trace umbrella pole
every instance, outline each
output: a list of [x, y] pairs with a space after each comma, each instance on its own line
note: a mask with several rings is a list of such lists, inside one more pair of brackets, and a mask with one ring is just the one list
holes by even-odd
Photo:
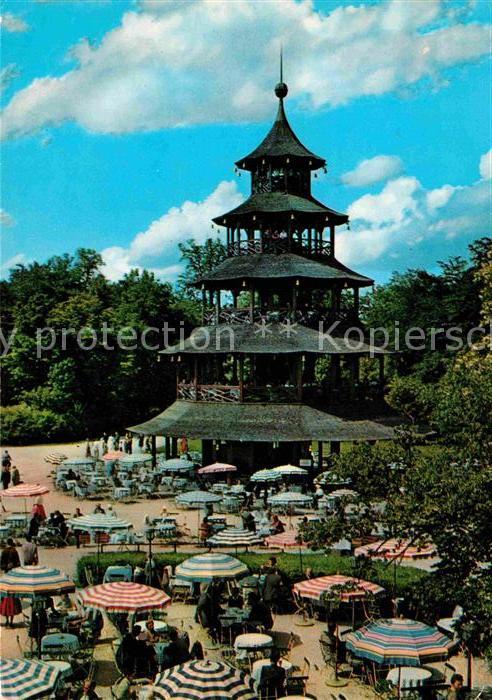
[[398, 675], [398, 681], [397, 698], [401, 698], [401, 666], [399, 666]]
[[300, 569], [301, 574], [302, 576], [303, 568], [303, 564], [302, 551], [302, 547], [300, 543], [299, 545], [299, 551]]

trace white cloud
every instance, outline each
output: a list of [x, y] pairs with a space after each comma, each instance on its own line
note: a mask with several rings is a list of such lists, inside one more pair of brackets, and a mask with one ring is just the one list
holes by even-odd
[[106, 267], [105, 272], [110, 279], [118, 279], [134, 268], [141, 269], [145, 268], [155, 272], [161, 278], [174, 280], [181, 271], [181, 266], [175, 263], [177, 244], [192, 238], [200, 244], [210, 237], [214, 237], [214, 233], [211, 229], [211, 219], [237, 206], [244, 200], [244, 196], [238, 191], [236, 183], [222, 181], [208, 197], [198, 202], [186, 201], [178, 207], [174, 207], [158, 219], [152, 222], [146, 230], [137, 234], [128, 247], [111, 247], [101, 251]]
[[198, 0], [180, 3], [144, 2], [141, 11], [125, 12], [118, 27], [108, 32], [96, 47], [84, 39], [70, 52], [79, 65], [59, 77], [42, 76], [14, 95], [4, 111], [3, 127], [6, 138], [26, 134], [43, 127], [72, 120], [93, 133], [120, 133], [150, 130], [202, 123], [247, 121], [264, 118], [272, 112], [272, 84], [275, 80], [280, 38], [286, 47], [286, 73], [292, 95], [308, 108], [343, 104], [362, 96], [377, 95], [411, 87], [425, 78], [440, 86], [447, 68], [485, 57], [489, 52], [489, 28], [483, 24], [461, 21], [463, 17], [447, 12], [448, 4], [442, 0], [413, 3], [396, 0], [356, 6], [338, 6], [329, 13], [316, 9], [310, 1], [272, 0], [268, 2]]
[[13, 256], [4, 262], [0, 266], [0, 279], [8, 276], [9, 271], [17, 265], [26, 264], [28, 261], [26, 255], [22, 253], [20, 253]]
[[401, 173], [403, 169], [403, 164], [400, 158], [396, 156], [384, 155], [380, 155], [369, 159], [363, 160], [357, 165], [355, 169], [344, 174], [341, 178], [343, 184], [350, 186], [359, 187], [368, 186], [395, 176]]
[[4, 209], [0, 209], [0, 225], [4, 227], [11, 227], [15, 225], [15, 219], [6, 211]]
[[490, 227], [490, 183], [483, 179], [467, 186], [454, 186], [447, 184], [433, 190], [426, 190], [416, 177], [400, 177], [388, 182], [378, 194], [362, 196], [351, 204], [348, 211], [351, 223], [351, 230], [338, 232], [336, 242], [337, 257], [346, 264], [354, 266], [377, 262], [380, 268], [388, 269], [388, 261], [400, 258], [405, 261], [405, 267], [424, 264], [441, 259], [447, 255], [446, 241], [461, 240], [467, 243], [480, 236], [489, 235]]
[[483, 179], [488, 180], [492, 179], [492, 149], [485, 154], [481, 157], [479, 166], [479, 170], [480, 174]]
[[26, 31], [29, 29], [29, 25], [21, 18], [11, 13], [6, 13], [0, 15], [0, 26], [8, 32], [13, 33], [21, 33]]

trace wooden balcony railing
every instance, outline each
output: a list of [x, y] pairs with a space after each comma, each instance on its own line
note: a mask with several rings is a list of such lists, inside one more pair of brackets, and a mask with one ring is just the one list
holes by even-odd
[[[179, 383], [177, 389], [177, 398], [181, 400], [198, 401], [218, 403], [234, 403], [241, 402], [241, 390], [240, 386], [218, 385], [197, 385], [189, 383]], [[254, 386], [244, 385], [242, 401], [248, 403], [290, 403], [299, 401], [297, 389], [293, 386]]]
[[268, 238], [237, 241], [228, 245], [228, 255], [234, 257], [235, 256], [250, 255], [265, 253], [276, 254], [292, 252], [303, 255], [322, 256], [330, 256], [332, 253], [330, 242], [325, 240], [321, 241], [307, 238], [295, 239], [291, 240], [278, 237], [280, 238]]

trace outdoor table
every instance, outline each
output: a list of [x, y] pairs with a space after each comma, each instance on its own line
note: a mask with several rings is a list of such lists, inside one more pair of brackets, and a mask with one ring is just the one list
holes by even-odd
[[234, 643], [235, 649], [240, 650], [248, 650], [246, 651], [270, 648], [273, 646], [273, 640], [271, 636], [263, 633], [245, 633], [237, 636]]
[[26, 525], [28, 521], [29, 517], [27, 514], [12, 514], [5, 517], [5, 522], [14, 527], [21, 527]]
[[[271, 663], [270, 659], [259, 659], [253, 662], [251, 676], [253, 680], [256, 688], [258, 686], [261, 680], [261, 673], [263, 668]], [[279, 666], [283, 668], [286, 672], [286, 676], [290, 676], [292, 672], [293, 664], [285, 659], [281, 658], [279, 661]]]
[[103, 476], [97, 476], [93, 475], [90, 479], [90, 483], [95, 485], [97, 486], [101, 486], [103, 487], [107, 485], [107, 478]]
[[50, 653], [64, 651], [73, 652], [78, 651], [80, 646], [78, 637], [74, 634], [62, 633], [53, 633], [44, 636], [41, 641], [41, 649], [42, 653]]
[[437, 628], [445, 633], [454, 637], [457, 635], [455, 628], [456, 623], [458, 622], [458, 618], [448, 617], [450, 618], [442, 618], [438, 620], [436, 624]]
[[222, 524], [226, 525], [226, 517], [221, 515], [212, 515], [207, 518], [209, 522], [209, 523], [217, 525], [218, 524]]
[[169, 630], [169, 626], [168, 623], [162, 620], [153, 620], [154, 626], [154, 630], [156, 634], [161, 634], [165, 633]]
[[122, 487], [115, 487], [114, 490], [114, 498], [117, 499], [125, 498], [130, 496], [131, 492], [130, 488], [124, 486]]
[[176, 535], [176, 525], [169, 523], [165, 524], [164, 523], [157, 526], [156, 531], [157, 535], [161, 537], [166, 538], [172, 537]]
[[422, 685], [432, 677], [432, 672], [426, 668], [414, 667], [401, 667], [392, 669], [385, 678], [392, 683], [395, 687], [406, 688], [414, 688]]
[[0, 525], [0, 538], [2, 538], [8, 536], [10, 532], [10, 527], [7, 525]]
[[62, 660], [50, 660], [42, 662], [45, 664], [59, 671], [61, 678], [66, 679], [70, 678], [72, 674], [72, 669], [70, 663]]

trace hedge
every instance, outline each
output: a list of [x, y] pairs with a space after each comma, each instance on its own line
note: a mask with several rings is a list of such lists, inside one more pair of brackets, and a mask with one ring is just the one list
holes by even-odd
[[[77, 562], [76, 575], [78, 585], [83, 586], [87, 585], [85, 570], [87, 566], [93, 573], [95, 583], [101, 580], [107, 567], [113, 565], [122, 565], [143, 566], [146, 558], [146, 552], [114, 552], [99, 554], [99, 578], [96, 577], [97, 555], [93, 554], [80, 557]], [[272, 555], [276, 557], [280, 568], [294, 582], [304, 577], [300, 567], [299, 553], [246, 553], [238, 554], [237, 558], [244, 562], [252, 573], [258, 573], [261, 567]], [[316, 575], [328, 575], [333, 574], [354, 575], [354, 558], [332, 554], [308, 554], [302, 553], [303, 571], [308, 567], [312, 568]], [[425, 579], [429, 574], [423, 570], [411, 567], [396, 566], [396, 596], [404, 598], [413, 598], [413, 592]], [[393, 593], [394, 573], [394, 566], [388, 566], [381, 562], [374, 562], [373, 573], [367, 577]], [[189, 553], [157, 552], [153, 556], [159, 568], [168, 565], [175, 566], [193, 555]]]
[[0, 408], [0, 420], [2, 428], [2, 440], [4, 444], [15, 445], [33, 444], [67, 440], [74, 437], [76, 428], [69, 418], [58, 414], [51, 410], [34, 408], [25, 404], [12, 405]]

